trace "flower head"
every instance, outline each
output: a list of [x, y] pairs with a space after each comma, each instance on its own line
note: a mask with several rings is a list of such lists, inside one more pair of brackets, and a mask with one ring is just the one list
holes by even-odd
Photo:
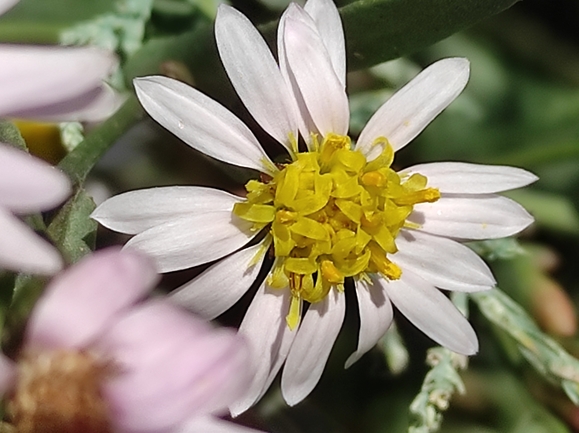
[[0, 268], [6, 268], [11, 270], [42, 274], [50, 274], [59, 270], [62, 265], [62, 259], [59, 253], [48, 242], [41, 238], [22, 222], [16, 215], [25, 214], [30, 214], [51, 209], [61, 203], [70, 193], [71, 187], [68, 178], [54, 167], [24, 152], [0, 143]]
[[[215, 30], [219, 53], [232, 84], [249, 111], [266, 132], [286, 148], [288, 155], [284, 162], [274, 165], [247, 127], [221, 105], [181, 83], [160, 76], [136, 79], [137, 96], [151, 116], [189, 145], [217, 159], [263, 172], [261, 179], [247, 182], [245, 199], [207, 188], [177, 187], [129, 192], [106, 201], [94, 212], [93, 217], [114, 230], [136, 235], [127, 244], [153, 256], [163, 273], [222, 259], [173, 294], [172, 299], [211, 319], [235, 304], [257, 277], [262, 266], [268, 266], [268, 275], [259, 287], [239, 329], [251, 342], [257, 372], [245, 395], [230, 407], [233, 415], [244, 411], [263, 395], [285, 362], [281, 383], [283, 398], [292, 406], [307, 396], [318, 382], [345, 315], [345, 292], [351, 286], [359, 302], [360, 322], [358, 348], [346, 362], [347, 367], [372, 348], [391, 325], [394, 306], [432, 339], [458, 353], [473, 355], [478, 349], [477, 337], [467, 320], [438, 289], [468, 292], [489, 289], [496, 283], [489, 269], [477, 255], [457, 240], [499, 238], [517, 233], [532, 222], [532, 217], [518, 204], [494, 193], [524, 186], [536, 180], [536, 176], [517, 168], [454, 163], [421, 164], [397, 173], [391, 166], [395, 153], [411, 141], [460, 93], [468, 81], [469, 65], [465, 59], [444, 59], [427, 68], [379, 109], [353, 144], [348, 135], [349, 110], [345, 86], [345, 46], [339, 13], [330, 0], [309, 0], [303, 9], [292, 3], [281, 18], [278, 34], [278, 66], [259, 33], [243, 15], [226, 5], [219, 8]], [[302, 147], [295, 133], [301, 133]]]
[[164, 300], [150, 300], [138, 303], [149, 291], [158, 278], [150, 261], [139, 254], [110, 249], [98, 252], [56, 277], [47, 288], [30, 316], [22, 348], [15, 363], [3, 357], [0, 366], [0, 387], [8, 402], [7, 407], [11, 420], [19, 432], [177, 432], [204, 432], [220, 426], [224, 432], [247, 432], [251, 431], [210, 417], [223, 411], [246, 386], [249, 372], [246, 367], [247, 350], [243, 340], [231, 331], [214, 329], [208, 324]]

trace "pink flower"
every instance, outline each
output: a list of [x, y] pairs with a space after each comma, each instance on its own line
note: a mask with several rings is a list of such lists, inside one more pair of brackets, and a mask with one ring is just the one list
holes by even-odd
[[22, 349], [16, 361], [0, 358], [0, 391], [7, 396], [7, 408], [13, 422], [20, 433], [45, 431], [76, 432], [248, 432], [253, 431], [211, 416], [223, 412], [242, 392], [249, 380], [248, 355], [245, 341], [230, 330], [217, 329], [160, 298], [139, 302], [149, 291], [158, 278], [153, 266], [145, 257], [130, 251], [121, 251], [113, 248], [96, 253], [56, 277], [49, 285], [30, 316]]
[[[121, 98], [102, 81], [113, 71], [117, 63], [116, 57], [110, 52], [92, 47], [66, 47], [0, 44], [0, 64], [4, 65], [0, 70], [0, 117], [43, 119], [49, 121], [102, 121], [118, 108]], [[0, 0], [0, 16], [15, 4], [17, 0]]]
[[0, 268], [40, 274], [51, 274], [59, 270], [62, 266], [62, 258], [55, 248], [36, 234], [15, 215], [35, 213], [51, 209], [61, 203], [70, 193], [71, 186], [67, 177], [55, 168], [44, 162], [24, 152], [0, 143]]
[[[116, 66], [117, 60], [111, 52], [89, 47], [61, 47], [0, 44], [0, 64], [5, 65], [0, 70], [0, 117], [31, 118], [53, 121], [94, 121], [103, 120], [119, 106], [119, 96], [102, 82]], [[61, 203], [70, 193], [70, 183], [64, 175], [41, 161], [0, 143], [0, 268], [40, 274], [51, 274], [62, 268], [62, 260], [58, 252], [48, 243], [36, 235], [12, 214], [29, 214], [51, 209]], [[18, 0], [0, 0], [0, 16], [16, 4]]]

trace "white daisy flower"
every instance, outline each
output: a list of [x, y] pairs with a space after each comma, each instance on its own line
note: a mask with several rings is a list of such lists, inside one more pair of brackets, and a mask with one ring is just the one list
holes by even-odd
[[[168, 187], [129, 192], [110, 199], [97, 208], [92, 216], [110, 229], [136, 235], [126, 244], [154, 256], [162, 273], [188, 268], [217, 260], [211, 267], [171, 295], [175, 301], [212, 320], [238, 301], [256, 279], [263, 264], [270, 270], [257, 291], [238, 331], [251, 342], [256, 373], [245, 395], [229, 408], [234, 416], [244, 411], [262, 397], [285, 362], [280, 388], [287, 403], [293, 405], [305, 398], [318, 382], [345, 316], [345, 283], [350, 280], [357, 296], [361, 323], [357, 349], [346, 362], [346, 368], [372, 348], [392, 323], [393, 305], [430, 338], [456, 352], [471, 356], [478, 351], [478, 341], [470, 324], [439, 289], [469, 292], [490, 289], [496, 283], [489, 269], [477, 255], [458, 241], [497, 238], [518, 233], [534, 220], [519, 204], [495, 193], [531, 184], [537, 177], [521, 169], [460, 163], [421, 164], [396, 173], [391, 167], [395, 152], [404, 147], [462, 91], [469, 77], [469, 63], [464, 59], [444, 59], [427, 68], [378, 110], [353, 146], [348, 135], [349, 108], [345, 87], [345, 53], [343, 32], [338, 11], [330, 0], [309, 0], [303, 9], [292, 3], [281, 19], [278, 35], [279, 67], [259, 33], [244, 16], [229, 6], [220, 6], [215, 29], [219, 52], [231, 82], [248, 110], [265, 131], [288, 149], [288, 161], [275, 166], [250, 130], [226, 108], [185, 84], [161, 76], [136, 79], [137, 96], [152, 118], [194, 148], [224, 162], [261, 171], [262, 177], [247, 184], [248, 197], [242, 198], [218, 190], [199, 187]], [[307, 152], [298, 148], [297, 130], [307, 143]]]

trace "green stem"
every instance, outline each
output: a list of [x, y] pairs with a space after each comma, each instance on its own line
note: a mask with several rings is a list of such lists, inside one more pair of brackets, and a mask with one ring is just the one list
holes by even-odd
[[133, 125], [143, 117], [143, 111], [135, 96], [132, 94], [116, 113], [96, 128], [72, 151], [60, 162], [59, 166], [70, 178], [75, 185], [80, 185], [94, 166], [117, 139], [129, 129]]

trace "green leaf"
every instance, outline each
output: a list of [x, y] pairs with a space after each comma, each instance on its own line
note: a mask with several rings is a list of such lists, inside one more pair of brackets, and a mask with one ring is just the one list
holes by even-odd
[[114, 10], [97, 16], [89, 20], [83, 21], [70, 27], [61, 32], [61, 42], [65, 45], [95, 45], [118, 53], [122, 55], [129, 56], [140, 48], [145, 34], [145, 25], [149, 19], [153, 0], [116, 0]]
[[[417, 51], [426, 47], [499, 12], [513, 5], [518, 0], [487, 0], [483, 2], [476, 0], [361, 0], [342, 7], [340, 11], [344, 24], [348, 57], [348, 69], [353, 70], [367, 67]], [[173, 60], [185, 63], [195, 78], [197, 86], [212, 94], [223, 94], [223, 71], [218, 58], [211, 25], [199, 27], [178, 37], [152, 40], [128, 62], [127, 73], [130, 77], [159, 73], [162, 62]], [[268, 42], [275, 51], [276, 42], [277, 22], [272, 22], [259, 27]], [[209, 80], [205, 82], [196, 81], [202, 79]]]
[[59, 166], [71, 179], [75, 185], [80, 185], [93, 167], [116, 140], [143, 117], [143, 113], [142, 109], [135, 96], [130, 96], [119, 110], [103, 123], [97, 127], [60, 162]]
[[[442, 422], [442, 413], [448, 409], [452, 397], [455, 392], [464, 394], [465, 386], [459, 374], [460, 370], [466, 369], [468, 362], [468, 357], [453, 352], [443, 347], [434, 347], [427, 351], [427, 363], [430, 368], [424, 379], [421, 389], [410, 405], [410, 412], [414, 419], [408, 431], [410, 433], [432, 433], [438, 431]], [[468, 318], [468, 299], [466, 294], [454, 292], [452, 296], [452, 301], [463, 314]]]
[[16, 126], [12, 123], [8, 121], [4, 120], [0, 120], [0, 142], [12, 145], [22, 150], [27, 150], [26, 144], [20, 132]]
[[0, 41], [6, 42], [55, 43], [59, 43], [59, 34], [63, 29], [80, 21], [87, 20], [97, 15], [112, 10], [115, 0], [33, 0], [21, 0], [17, 5], [0, 18]]
[[379, 63], [418, 51], [474, 24], [479, 21], [494, 15], [512, 6], [518, 0], [360, 0], [340, 9], [346, 34], [349, 69], [357, 69], [372, 66]]
[[0, 333], [3, 328], [9, 307], [11, 303], [15, 285], [16, 277], [14, 273], [4, 271], [0, 271]]
[[493, 289], [488, 291], [474, 293], [470, 295], [486, 318], [505, 332], [516, 342], [519, 350], [532, 367], [540, 374], [551, 382], [560, 385], [572, 402], [579, 402], [579, 361], [567, 352], [552, 338], [540, 330], [536, 324], [523, 308], [504, 293], [498, 289]]
[[72, 198], [67, 201], [52, 221], [47, 230], [48, 234], [59, 247], [67, 262], [74, 263], [90, 252], [94, 247], [96, 235], [97, 224], [94, 220], [90, 219], [90, 215], [96, 206], [91, 198], [83, 189], [79, 189]]
[[48, 279], [24, 274], [20, 274], [16, 276], [13, 294], [9, 308], [5, 315], [5, 321], [2, 336], [2, 351], [7, 354], [15, 353], [20, 346], [25, 326], [32, 310], [37, 300], [44, 290]]

